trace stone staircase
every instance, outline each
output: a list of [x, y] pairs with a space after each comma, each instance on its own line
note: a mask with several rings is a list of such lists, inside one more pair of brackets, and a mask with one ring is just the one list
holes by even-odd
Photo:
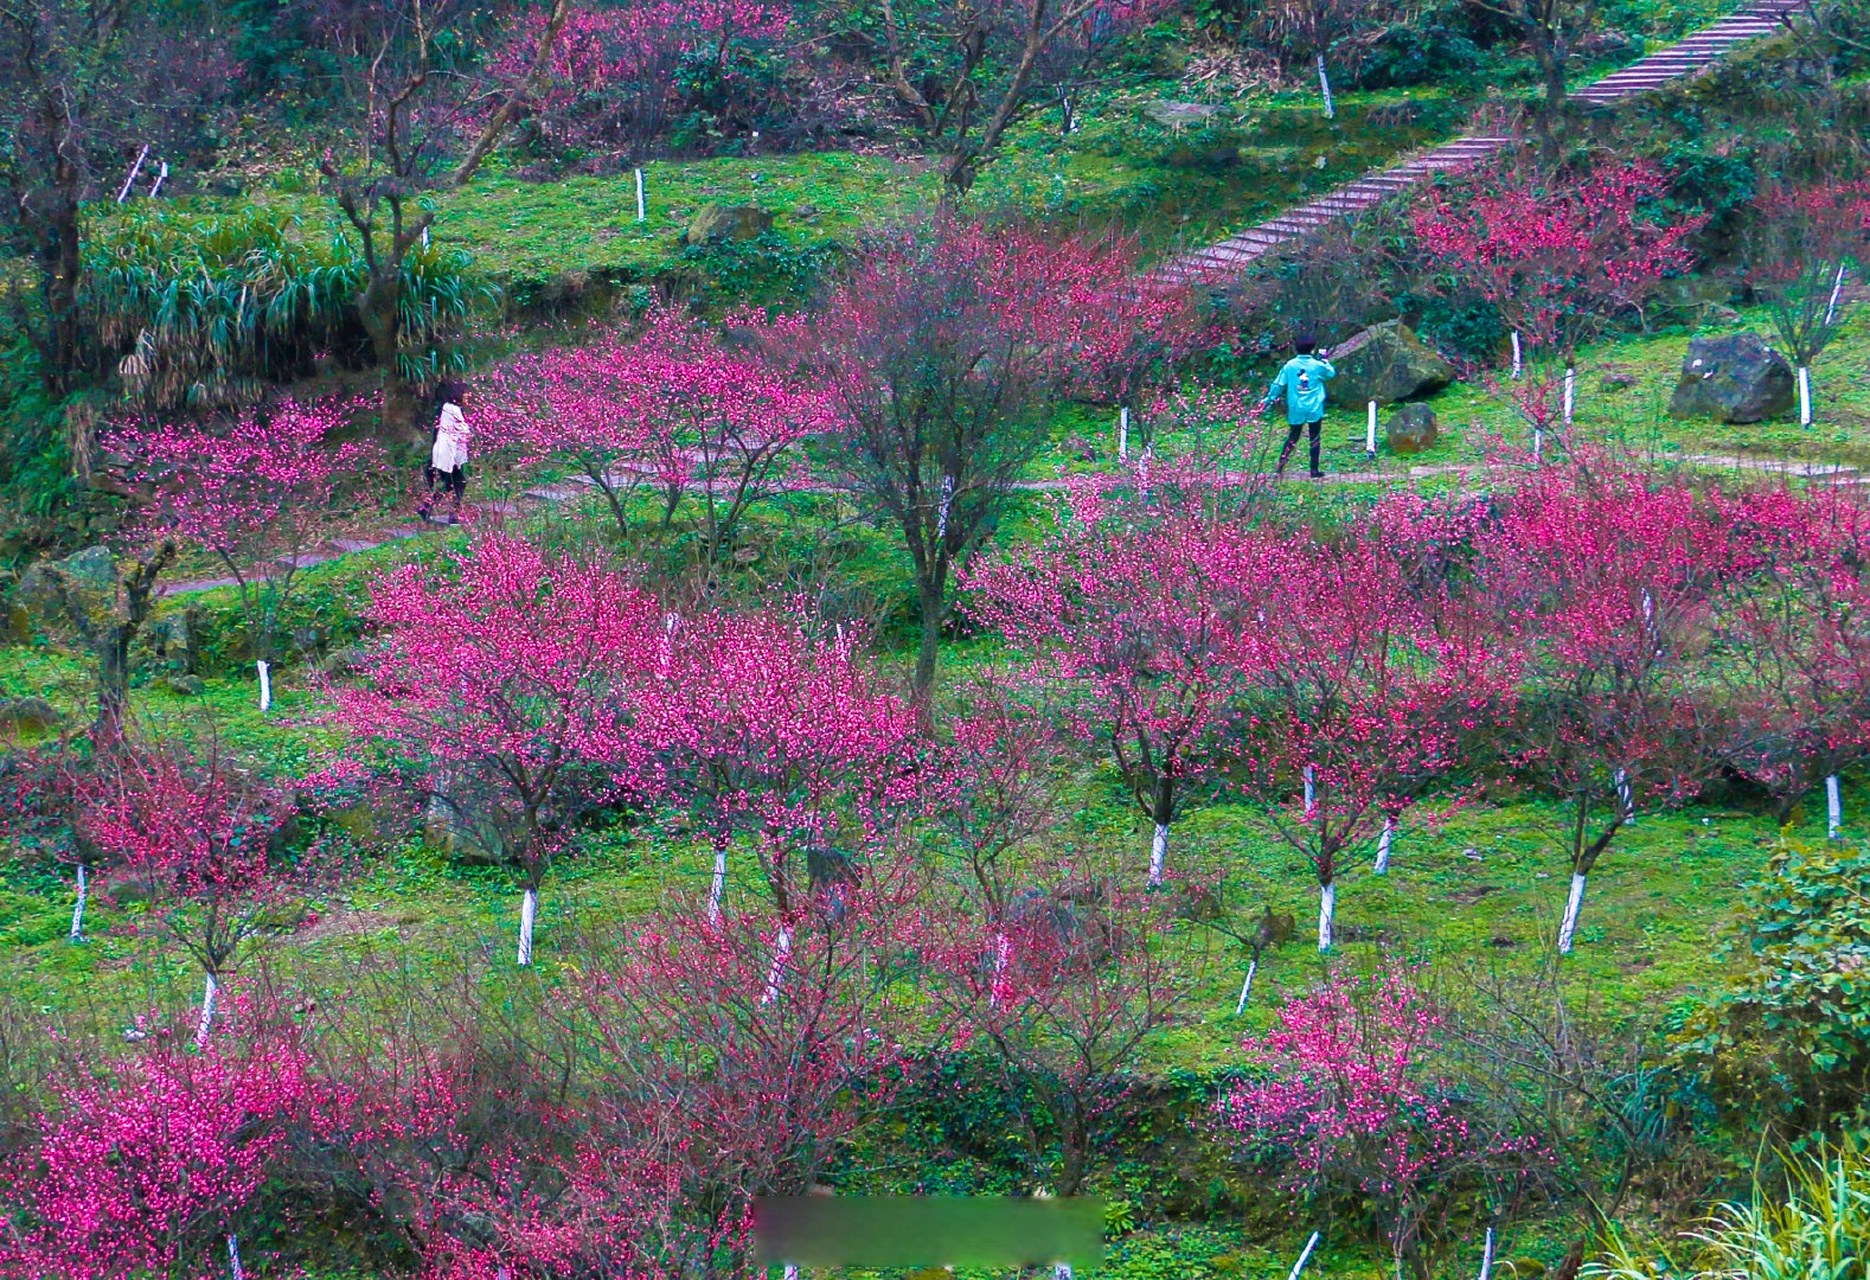
[[[1302, 237], [1335, 219], [1352, 216], [1439, 172], [1460, 170], [1486, 159], [1514, 140], [1504, 135], [1468, 135], [1417, 154], [1392, 167], [1367, 175], [1218, 243], [1171, 260], [1153, 274], [1163, 284], [1218, 283], [1238, 277], [1255, 260], [1276, 246]], [[1755, 3], [1692, 34], [1679, 43], [1647, 55], [1631, 65], [1572, 92], [1572, 98], [1594, 104], [1610, 104], [1648, 92], [1708, 66], [1739, 45], [1773, 32], [1802, 0], [1759, 0]]]

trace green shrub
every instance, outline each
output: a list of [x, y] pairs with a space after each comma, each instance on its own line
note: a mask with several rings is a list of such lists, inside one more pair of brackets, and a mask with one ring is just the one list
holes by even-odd
[[1754, 886], [1746, 914], [1746, 962], [1710, 1002], [1689, 1017], [1676, 1047], [1679, 1057], [1709, 1084], [1717, 1101], [1753, 1117], [1776, 1115], [1806, 1129], [1834, 1123], [1849, 1113], [1863, 1114], [1865, 1086], [1870, 1085], [1870, 850], [1784, 840], [1769, 863], [1766, 878]]

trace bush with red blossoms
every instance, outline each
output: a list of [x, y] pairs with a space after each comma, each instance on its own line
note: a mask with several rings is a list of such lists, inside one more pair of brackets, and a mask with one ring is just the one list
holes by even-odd
[[642, 486], [661, 497], [661, 531], [666, 532], [686, 497], [696, 506], [702, 568], [709, 572], [731, 548], [742, 519], [752, 506], [803, 480], [802, 442], [835, 426], [828, 398], [756, 357], [728, 349], [717, 334], [672, 310], [652, 313], [641, 333], [522, 359], [501, 377], [484, 429], [491, 438], [513, 442], [527, 461], [567, 461], [605, 496], [622, 537], [631, 532], [627, 500]]
[[331, 532], [341, 501], [380, 468], [381, 451], [370, 442], [340, 440], [354, 407], [340, 402], [305, 403], [290, 400], [246, 410], [227, 423], [149, 420], [119, 425], [108, 437], [109, 447], [129, 458], [129, 478], [150, 490], [150, 501], [138, 519], [154, 536], [178, 536], [210, 552], [231, 576], [246, 622], [248, 644], [254, 658], [272, 661], [280, 656], [278, 628], [290, 605], [298, 571]]
[[8, 1203], [20, 1211], [13, 1234], [0, 1236], [0, 1274], [27, 1280], [110, 1280], [141, 1273], [222, 1277], [261, 1185], [280, 1168], [296, 1132], [322, 1133], [332, 1117], [328, 1099], [310, 1073], [309, 1060], [296, 1030], [287, 1024], [243, 1029], [246, 1035], [221, 1037], [199, 1052], [187, 1052], [166, 1033], [146, 1031], [145, 1049], [86, 1078], [51, 1086], [58, 1104], [40, 1117], [32, 1143], [2, 1171]]
[[537, 894], [555, 858], [569, 846], [586, 814], [648, 784], [649, 745], [628, 726], [667, 641], [662, 609], [630, 577], [595, 561], [546, 551], [520, 538], [494, 534], [478, 540], [442, 575], [408, 564], [374, 582], [367, 614], [381, 640], [360, 665], [361, 685], [336, 690], [337, 718], [401, 775], [451, 837], [477, 848], [512, 872], [523, 895], [518, 962], [530, 964]]
[[1441, 1017], [1401, 968], [1360, 976], [1332, 975], [1314, 990], [1279, 1004], [1271, 1030], [1242, 1042], [1242, 1059], [1250, 1078], [1227, 1092], [1214, 1107], [1221, 1127], [1247, 1152], [1271, 1157], [1284, 1168], [1287, 1188], [1306, 1201], [1348, 1192], [1363, 1198], [1390, 1247], [1397, 1274], [1434, 1275], [1436, 1256], [1454, 1224], [1448, 1221], [1461, 1195], [1477, 1181], [1508, 1176], [1532, 1154], [1528, 1143], [1481, 1128], [1433, 1068]]

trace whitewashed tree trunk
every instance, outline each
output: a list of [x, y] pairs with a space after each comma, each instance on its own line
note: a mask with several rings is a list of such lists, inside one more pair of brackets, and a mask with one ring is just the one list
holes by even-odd
[[1315, 57], [1323, 101], [1325, 119], [1335, 119], [1335, 109], [1331, 87], [1323, 54], [1319, 54]]
[[719, 922], [727, 869], [727, 847], [725, 843], [717, 843], [716, 847], [707, 916], [708, 922], [713, 925]]
[[1802, 427], [1810, 427], [1813, 422], [1809, 367], [1801, 366], [1796, 370], [1799, 401], [1800, 423]]
[[1837, 271], [1833, 288], [1830, 294], [1824, 321], [1825, 326], [1829, 327], [1835, 323], [1836, 310], [1848, 264], [1841, 262]]
[[1840, 837], [1841, 827], [1841, 806], [1840, 783], [1837, 774], [1827, 775], [1826, 782], [1828, 839], [1836, 840]]
[[634, 173], [636, 204], [636, 222], [641, 223], [646, 222], [646, 210], [644, 176], [642, 168], [635, 168]]
[[81, 861], [76, 868], [76, 893], [70, 931], [70, 942], [79, 943], [83, 941], [83, 918], [88, 896], [87, 873], [86, 867]]
[[116, 203], [122, 204], [141, 169], [151, 148], [150, 144], [145, 142], [127, 175], [116, 197]]
[[1310, 1256], [1321, 1238], [1321, 1233], [1314, 1231], [1291, 1271], [1287, 1280], [1297, 1280]]
[[239, 1253], [237, 1236], [230, 1233], [226, 1239], [232, 1280], [244, 1280], [244, 1272]]
[[1235, 1015], [1239, 1016], [1243, 1011], [1249, 997], [1257, 968], [1257, 956], [1250, 960], [1250, 963], [1236, 1007]]
[[1318, 923], [1318, 948], [1321, 952], [1329, 950], [1333, 946], [1335, 905], [1335, 882], [1321, 886], [1320, 905]]
[[792, 944], [792, 928], [788, 925], [782, 925], [779, 930], [776, 941], [774, 958], [768, 975], [761, 1003], [770, 1005], [777, 997], [781, 978]]
[[1490, 1226], [1486, 1231], [1484, 1244], [1483, 1257], [1478, 1280], [1490, 1280], [1491, 1269], [1494, 1258], [1494, 1231]]
[[1585, 894], [1587, 879], [1586, 874], [1574, 872], [1571, 882], [1569, 895], [1558, 937], [1558, 950], [1561, 955], [1568, 955], [1572, 951], [1576, 928]]
[[1376, 400], [1369, 400], [1367, 406], [1366, 452], [1369, 457], [1374, 458], [1377, 452], [1377, 432], [1378, 408]]
[[1380, 836], [1374, 867], [1374, 873], [1380, 875], [1386, 874], [1388, 869], [1394, 833], [1394, 819], [1386, 815], [1382, 832]]
[[1004, 974], [1010, 952], [1010, 941], [1003, 929], [995, 933], [995, 962], [989, 998], [990, 1007], [997, 1007], [1004, 990]]
[[270, 677], [270, 664], [262, 659], [256, 663], [260, 688], [259, 695], [259, 709], [264, 712], [270, 709], [271, 700]]
[[1157, 823], [1154, 827], [1152, 842], [1148, 884], [1153, 887], [1161, 883], [1169, 837], [1169, 826], [1165, 823]]
[[783, 1269], [783, 1280], [800, 1280], [800, 1268], [795, 1264], [787, 1263]]
[[1523, 362], [1521, 336], [1518, 331], [1513, 331], [1511, 335], [1512, 363], [1511, 377], [1516, 380], [1522, 376]]
[[1575, 368], [1568, 365], [1565, 373], [1562, 410], [1564, 424], [1568, 431], [1573, 426], [1573, 414], [1575, 399]]
[[1304, 767], [1303, 778], [1303, 791], [1304, 813], [1307, 822], [1312, 821], [1315, 815], [1316, 803], [1315, 776], [1315, 770], [1313, 766], [1308, 765]]
[[200, 1049], [206, 1046], [214, 1018], [218, 985], [214, 974], [208, 974], [205, 980], [203, 1000], [195, 1040], [195, 1048]]
[[1120, 412], [1118, 428], [1118, 450], [1120, 462], [1128, 461], [1129, 407], [1120, 407]]
[[1625, 770], [1617, 769], [1613, 775], [1617, 793], [1622, 810], [1623, 822], [1626, 826], [1634, 825], [1635, 813], [1632, 788]]
[[538, 900], [537, 889], [528, 888], [523, 891], [517, 961], [520, 966], [528, 966], [532, 964], [534, 929]]
[[1536, 464], [1542, 460], [1543, 431], [1542, 427], [1535, 425], [1533, 436], [1533, 459]]

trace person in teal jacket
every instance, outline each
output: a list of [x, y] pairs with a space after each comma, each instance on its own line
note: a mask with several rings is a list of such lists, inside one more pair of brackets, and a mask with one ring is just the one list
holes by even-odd
[[1335, 376], [1335, 370], [1310, 336], [1301, 334], [1294, 342], [1294, 355], [1282, 368], [1261, 403], [1270, 406], [1283, 392], [1286, 400], [1289, 433], [1275, 469], [1276, 476], [1282, 473], [1303, 431], [1309, 426], [1310, 477], [1321, 478], [1320, 460], [1321, 436], [1326, 398], [1325, 381]]

